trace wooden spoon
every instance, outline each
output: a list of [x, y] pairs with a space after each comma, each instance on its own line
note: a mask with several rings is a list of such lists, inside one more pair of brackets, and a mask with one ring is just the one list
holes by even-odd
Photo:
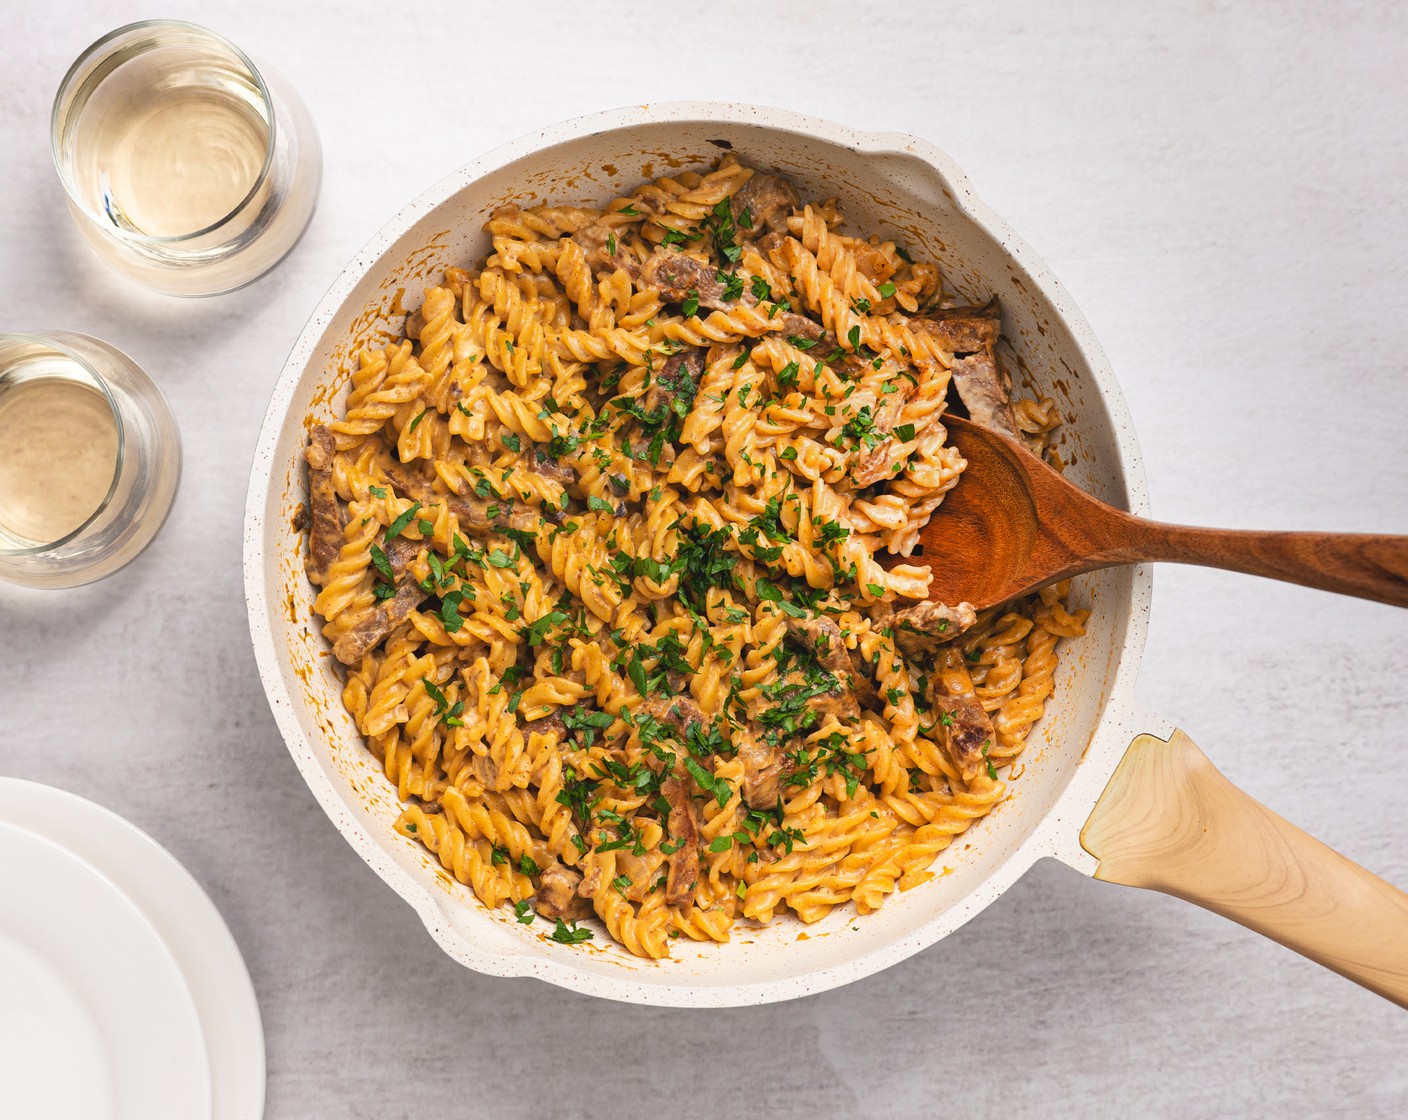
[[1157, 523], [1127, 514], [1091, 497], [1016, 441], [957, 417], [944, 415], [950, 441], [969, 464], [923, 532], [915, 556], [933, 568], [929, 599], [951, 604], [967, 601], [980, 610], [1080, 573], [1121, 564], [1156, 561], [1203, 565], [1258, 575], [1408, 607], [1408, 536], [1330, 533], [1217, 530]]

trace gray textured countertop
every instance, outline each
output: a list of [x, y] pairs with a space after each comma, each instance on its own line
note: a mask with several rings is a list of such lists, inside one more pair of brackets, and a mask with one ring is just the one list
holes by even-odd
[[[117, 577], [77, 592], [35, 593], [0, 586], [0, 769], [91, 796], [150, 831], [193, 871], [220, 906], [246, 955], [266, 1020], [271, 1120], [451, 1116], [1172, 1116], [1408, 1114], [1408, 1015], [1273, 944], [1174, 899], [1103, 885], [1045, 863], [956, 935], [877, 977], [796, 1003], [720, 1012], [617, 1006], [531, 982], [480, 977], [453, 964], [332, 828], [297, 775], [266, 707], [245, 628], [240, 563], [241, 516], [254, 438], [280, 365], [317, 298], [362, 242], [414, 194], [480, 152], [549, 121], [623, 103], [692, 98], [749, 100], [926, 137], [955, 156], [981, 195], [1042, 253], [1088, 315], [1120, 374], [1145, 452], [1154, 510], [1162, 519], [1253, 527], [1408, 531], [1407, 110], [1408, 15], [1400, 4], [1178, 5], [1157, 16], [1126, 5], [889, 5], [870, 15], [853, 3], [710, 4], [632, 16], [572, 5], [184, 2], [163, 10], [221, 30], [292, 79], [320, 126], [327, 168], [320, 208], [305, 239], [279, 271], [243, 292], [210, 301], [174, 302], [132, 290], [93, 261], [72, 230], [46, 150], [49, 100], [68, 63], [97, 35], [149, 12], [124, 2], [7, 4], [11, 45], [0, 73], [0, 330], [67, 328], [95, 334], [132, 353], [165, 389], [185, 434], [185, 476], [169, 523], [150, 551]], [[1408, 885], [1408, 690], [1403, 675], [1404, 613], [1217, 572], [1159, 571], [1140, 699], [1180, 723], [1245, 790], [1389, 880]], [[633, 63], [654, 48], [668, 64]]]

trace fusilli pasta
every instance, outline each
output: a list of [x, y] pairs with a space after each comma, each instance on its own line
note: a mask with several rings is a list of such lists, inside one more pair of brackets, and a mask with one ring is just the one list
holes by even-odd
[[664, 177], [602, 207], [505, 207], [487, 224], [494, 251], [477, 270], [450, 268], [407, 322], [407, 339], [361, 355], [342, 417], [315, 430], [309, 457], [316, 608], [345, 672], [345, 705], [406, 807], [397, 824], [490, 907], [510, 906], [525, 925], [541, 915], [566, 944], [591, 937], [591, 915], [630, 953], [659, 959], [675, 938], [724, 943], [737, 922], [767, 922], [786, 911], [810, 923], [849, 901], [864, 914], [930, 877], [936, 855], [1007, 795], [998, 770], [1016, 759], [1053, 690], [1059, 642], [1082, 633], [1086, 612], [1068, 608], [1064, 586], [988, 611], [926, 602], [929, 567], [907, 561], [924, 526], [967, 465], [947, 440], [942, 417], [952, 394], [987, 376], [983, 416], [1041, 450], [1059, 419], [1050, 401], [1008, 401], [996, 356], [998, 308], [955, 308], [933, 263], [914, 262], [894, 243], [845, 235], [835, 200], [803, 206], [790, 184], [725, 157], [712, 170]]

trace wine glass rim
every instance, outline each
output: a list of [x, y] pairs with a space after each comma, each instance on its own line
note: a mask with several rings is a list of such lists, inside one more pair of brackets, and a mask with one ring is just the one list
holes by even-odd
[[79, 366], [101, 391], [113, 417], [117, 434], [117, 450], [112, 474], [107, 491], [97, 506], [88, 517], [71, 531], [56, 539], [24, 547], [13, 547], [0, 543], [0, 556], [12, 557], [33, 556], [50, 551], [70, 542], [87, 529], [109, 506], [117, 490], [121, 475], [126, 447], [126, 435], [122, 417], [107, 381], [89, 360], [80, 353], [53, 336], [33, 333], [0, 333], [0, 348], [13, 343], [37, 345], [59, 353]]
[[[278, 132], [277, 116], [271, 92], [263, 74], [248, 55], [228, 38], [204, 26], [183, 20], [151, 19], [126, 24], [105, 34], [82, 51], [61, 80], [52, 105], [50, 129], [51, 155], [62, 184], [72, 204], [83, 212], [85, 217], [102, 225], [106, 234], [135, 244], [170, 245], [191, 241], [216, 232], [239, 214], [263, 187], [272, 172]], [[263, 103], [267, 133], [263, 163], [248, 192], [227, 212], [203, 228], [189, 232], [164, 236], [144, 234], [103, 222], [102, 217], [82, 197], [70, 173], [63, 153], [64, 143], [73, 115], [66, 104], [72, 91], [80, 87], [79, 79], [92, 83], [88, 96], [113, 72], [94, 65], [118, 40], [154, 30], [172, 30], [210, 41], [229, 53], [251, 78]], [[149, 50], [158, 44], [150, 43], [143, 50]]]

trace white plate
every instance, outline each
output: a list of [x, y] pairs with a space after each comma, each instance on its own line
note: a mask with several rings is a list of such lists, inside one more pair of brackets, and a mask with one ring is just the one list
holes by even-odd
[[190, 989], [208, 1046], [214, 1120], [258, 1120], [263, 1115], [266, 1077], [263, 1031], [255, 995], [241, 954], [218, 911], [195, 880], [169, 853], [128, 821], [81, 797], [52, 787], [16, 779], [0, 778], [0, 820], [21, 826], [64, 845], [110, 878], [147, 916], [169, 947]]
[[210, 1072], [204, 1037], [189, 990], [164, 941], [139, 909], [107, 878], [67, 849], [22, 827], [0, 823], [0, 1116], [51, 1116], [87, 1120], [194, 1120], [211, 1116]]

